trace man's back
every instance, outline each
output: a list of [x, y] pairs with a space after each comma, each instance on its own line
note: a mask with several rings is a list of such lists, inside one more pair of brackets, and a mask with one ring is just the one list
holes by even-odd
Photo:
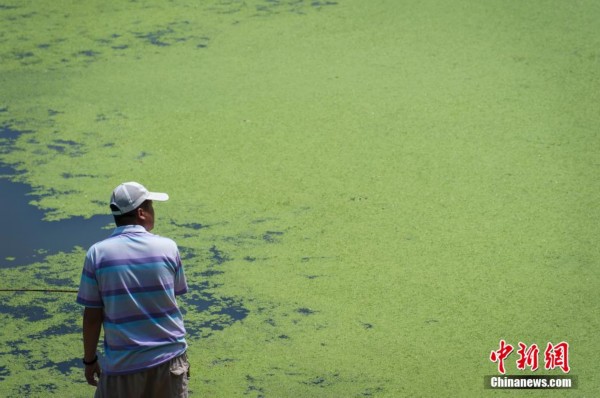
[[175, 295], [186, 293], [187, 287], [176, 244], [172, 240], [151, 234], [140, 225], [130, 225], [117, 228], [111, 237], [92, 246], [89, 250], [86, 257], [78, 302], [88, 307], [104, 308], [105, 350], [106, 361], [102, 369], [108, 374], [126, 374], [161, 364], [185, 352], [187, 347], [182, 315], [177, 305]]

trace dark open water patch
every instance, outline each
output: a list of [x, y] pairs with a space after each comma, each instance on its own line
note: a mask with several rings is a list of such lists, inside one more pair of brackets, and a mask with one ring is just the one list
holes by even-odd
[[[72, 319], [65, 320], [64, 323], [53, 325], [38, 333], [27, 335], [28, 339], [41, 339], [46, 338], [52, 336], [63, 336], [69, 334], [79, 334], [81, 331], [80, 319], [70, 318]], [[50, 319], [53, 316], [49, 316]], [[27, 307], [24, 308], [27, 309]]]
[[171, 224], [176, 226], [178, 227], [196, 230], [204, 229], [209, 227], [209, 225], [198, 223], [193, 223], [195, 222], [189, 223], [177, 223], [171, 220]]
[[18, 391], [19, 397], [28, 397], [33, 395], [31, 394], [37, 394], [35, 395], [42, 393], [46, 395], [54, 395], [54, 392], [58, 390], [57, 385], [50, 383], [44, 383], [46, 384], [33, 385], [29, 384], [25, 384], [20, 387]]
[[60, 252], [67, 252], [78, 246], [86, 248], [96, 242], [109, 236], [110, 232], [103, 228], [112, 223], [112, 218], [108, 215], [97, 215], [87, 219], [80, 216], [58, 221], [45, 221], [43, 211], [28, 203], [31, 199], [31, 188], [26, 184], [14, 182], [3, 176], [14, 174], [12, 170], [0, 164], [0, 217], [3, 221], [4, 226], [0, 231], [0, 268], [28, 264], [42, 260], [48, 255]]
[[35, 322], [52, 318], [52, 315], [48, 313], [47, 309], [41, 306], [33, 305], [26, 306], [26, 310], [23, 306], [19, 307], [15, 307], [10, 305], [0, 304], [0, 313], [9, 314], [19, 319], [25, 319], [29, 322]]
[[308, 308], [299, 308], [295, 311], [301, 314], [306, 316], [315, 314], [317, 312], [313, 310]]
[[211, 263], [213, 264], [220, 265], [227, 261], [231, 260], [224, 252], [220, 250], [214, 245], [209, 249], [209, 250], [211, 254]]
[[[12, 141], [13, 141], [23, 134], [30, 133], [32, 131], [21, 131], [12, 129], [8, 126], [4, 125], [0, 127], [0, 138], [7, 140], [7, 143], [2, 145], [3, 149], [9, 150], [12, 145]], [[0, 112], [7, 112], [9, 108], [5, 107], [1, 109], [0, 108]]]
[[4, 366], [0, 366], [0, 381], [4, 380], [5, 378], [11, 374], [9, 369], [8, 369]]
[[80, 371], [81, 367], [81, 360], [82, 359], [78, 358], [71, 359], [59, 362], [48, 361], [44, 367], [54, 368], [64, 374], [70, 374], [74, 368]]
[[269, 243], [274, 243], [278, 242], [277, 237], [281, 236], [285, 233], [284, 232], [278, 231], [266, 231], [265, 235], [264, 233], [263, 236], [263, 240]]
[[[189, 290], [187, 294], [183, 295], [181, 299], [184, 304], [182, 307], [184, 314], [187, 332], [190, 337], [207, 337], [213, 334], [213, 332], [222, 330], [236, 322], [242, 321], [248, 316], [249, 310], [242, 306], [240, 302], [233, 298], [229, 297], [219, 297], [207, 291], [210, 287], [209, 282], [203, 282], [199, 284], [189, 284]], [[197, 314], [203, 314], [202, 319], [196, 320], [195, 317], [185, 317], [185, 313], [189, 313], [191, 311]]]
[[[44, 212], [29, 203], [32, 199], [32, 190], [29, 185], [11, 180], [16, 174], [15, 169], [0, 163], [0, 218], [4, 226], [0, 230], [0, 268], [24, 265], [43, 260], [46, 256], [60, 252], [68, 252], [77, 246], [86, 248], [96, 242], [109, 236], [111, 232], [103, 228], [113, 223], [111, 215], [97, 215], [87, 219], [80, 216], [58, 221], [44, 221]], [[5, 125], [0, 128], [0, 135], [3, 151], [11, 151], [15, 140], [20, 136], [29, 132], [15, 130]], [[62, 146], [71, 146], [69, 141], [57, 141]]]
[[248, 382], [248, 386], [244, 394], [245, 395], [255, 394], [256, 397], [263, 398], [264, 396], [264, 388], [258, 386], [257, 379], [249, 375], [246, 375], [246, 381]]

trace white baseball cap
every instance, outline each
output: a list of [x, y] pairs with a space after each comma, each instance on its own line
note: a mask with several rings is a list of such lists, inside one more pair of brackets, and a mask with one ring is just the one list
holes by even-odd
[[127, 182], [121, 184], [114, 189], [110, 201], [113, 215], [122, 215], [134, 210], [140, 206], [145, 200], [166, 201], [169, 199], [168, 194], [164, 193], [150, 192], [142, 185], [136, 182]]

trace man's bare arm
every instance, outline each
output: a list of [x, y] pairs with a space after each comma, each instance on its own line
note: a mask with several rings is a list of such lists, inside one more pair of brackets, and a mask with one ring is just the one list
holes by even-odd
[[[83, 332], [84, 354], [84, 361], [90, 363], [95, 360], [97, 353], [96, 353], [102, 327], [103, 317], [103, 308], [93, 308], [85, 307], [83, 315]], [[85, 376], [88, 384], [95, 386], [97, 385], [97, 380], [95, 376], [100, 376], [101, 370], [98, 362], [96, 360], [93, 364], [85, 366]]]

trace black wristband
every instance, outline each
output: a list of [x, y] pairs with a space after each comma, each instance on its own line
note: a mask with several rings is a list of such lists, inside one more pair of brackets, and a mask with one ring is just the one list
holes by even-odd
[[83, 364], [87, 366], [92, 365], [96, 363], [98, 359], [98, 357], [96, 354], [94, 358], [92, 361], [86, 362], [84, 357], [84, 359], [82, 359]]

